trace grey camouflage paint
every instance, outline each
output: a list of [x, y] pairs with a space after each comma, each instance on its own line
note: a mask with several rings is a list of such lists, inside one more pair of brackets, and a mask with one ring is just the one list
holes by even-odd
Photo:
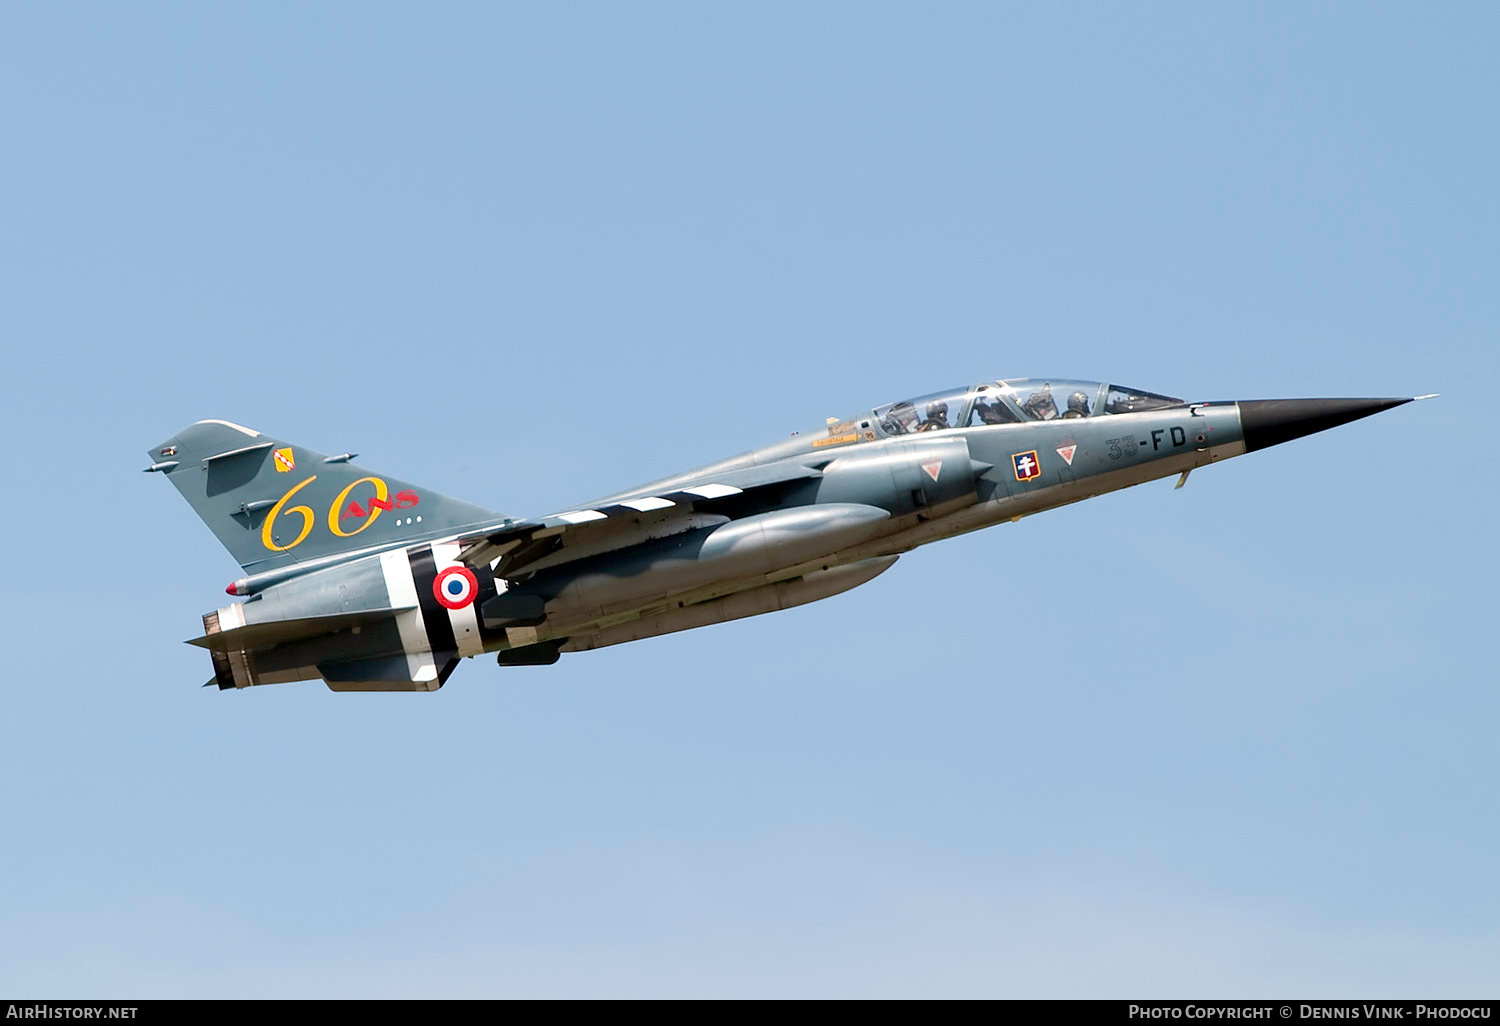
[[980, 424], [892, 436], [870, 414], [829, 423], [825, 428], [537, 520], [511, 518], [224, 421], [200, 421], [150, 450], [151, 470], [166, 475], [247, 571], [229, 590], [241, 600], [204, 615], [205, 635], [192, 642], [209, 650], [221, 689], [321, 678], [335, 691], [436, 691], [462, 659], [489, 651], [504, 665], [545, 665], [568, 653], [609, 646], [815, 601], [866, 583], [917, 546], [1141, 483], [1182, 473], [1407, 402], [1407, 399], [1180, 403], [1151, 410], [1007, 424]]

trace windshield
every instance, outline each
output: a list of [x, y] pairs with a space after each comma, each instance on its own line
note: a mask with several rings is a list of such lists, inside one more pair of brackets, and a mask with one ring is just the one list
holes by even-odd
[[1105, 414], [1122, 414], [1185, 405], [1184, 400], [1118, 385], [1110, 385], [1104, 408]]

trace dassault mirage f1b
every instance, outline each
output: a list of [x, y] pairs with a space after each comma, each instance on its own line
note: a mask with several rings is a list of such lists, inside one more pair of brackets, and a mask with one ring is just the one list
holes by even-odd
[[152, 449], [149, 471], [164, 473], [246, 571], [225, 590], [242, 599], [203, 616], [205, 634], [191, 643], [209, 650], [220, 689], [321, 678], [334, 691], [434, 691], [464, 658], [494, 652], [501, 665], [548, 665], [569, 654], [779, 610], [833, 596], [868, 582], [917, 546], [1155, 479], [1180, 474], [1179, 487], [1191, 470], [1342, 424], [1412, 401], [1406, 398], [1191, 402], [1114, 384], [1056, 379], [1007, 379], [929, 395], [868, 410], [769, 446], [537, 519], [514, 519], [357, 466], [349, 453], [327, 456], [223, 420], [202, 420]]

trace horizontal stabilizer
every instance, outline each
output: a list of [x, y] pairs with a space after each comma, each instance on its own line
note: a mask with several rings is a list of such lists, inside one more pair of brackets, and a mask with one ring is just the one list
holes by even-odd
[[255, 623], [224, 631], [217, 631], [185, 642], [214, 651], [225, 651], [258, 648], [290, 641], [310, 638], [393, 617], [399, 613], [417, 606], [392, 608], [390, 607], [331, 615]]

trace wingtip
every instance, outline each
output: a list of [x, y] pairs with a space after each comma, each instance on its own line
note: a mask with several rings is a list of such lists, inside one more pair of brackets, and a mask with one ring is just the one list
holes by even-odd
[[1431, 393], [1413, 397], [1411, 401], [1419, 401], [1436, 398], [1440, 396], [1440, 393]]

